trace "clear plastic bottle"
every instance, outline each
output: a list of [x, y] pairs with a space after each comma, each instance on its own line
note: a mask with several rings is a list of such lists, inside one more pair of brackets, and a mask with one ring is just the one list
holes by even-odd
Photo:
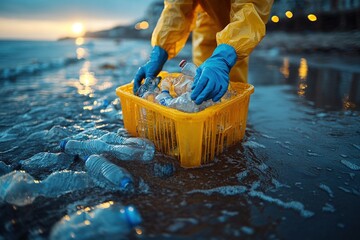
[[13, 171], [0, 177], [0, 200], [12, 204], [19, 206], [24, 206], [32, 203], [38, 196], [53, 197], [57, 197], [76, 190], [85, 189], [93, 185], [91, 178], [84, 172], [62, 171], [54, 172], [42, 181], [35, 180], [33, 177], [24, 171]]
[[21, 167], [22, 169], [31, 174], [36, 175], [40, 175], [45, 173], [67, 169], [68, 169], [73, 162], [75, 158], [73, 155], [69, 155], [64, 153], [55, 153], [45, 152], [41, 152], [36, 154], [30, 158], [23, 160], [20, 161]]
[[157, 77], [153, 78], [148, 77], [147, 79], [146, 77], [144, 84], [140, 86], [137, 92], [136, 93], [137, 96], [142, 97], [143, 97], [146, 92], [154, 92], [159, 91], [158, 86], [159, 83], [161, 79], [161, 77]]
[[1, 185], [0, 194], [0, 198], [1, 202], [6, 202], [18, 206], [24, 206], [32, 203], [39, 194], [40, 186], [39, 182], [35, 180], [32, 176], [27, 173], [23, 171], [14, 171], [2, 176], [0, 179], [0, 187]]
[[142, 97], [142, 98], [146, 99], [146, 100], [151, 102], [155, 102], [155, 100], [156, 96], [161, 92], [159, 91], [148, 91], [144, 93]]
[[174, 85], [174, 92], [175, 92], [177, 96], [181, 96], [183, 94], [187, 92], [191, 92], [191, 88], [193, 84], [193, 78], [186, 75], [180, 75]]
[[205, 101], [199, 105], [198, 104], [199, 108], [199, 111], [201, 111], [205, 109], [218, 103], [220, 102], [218, 101], [219, 102], [215, 102], [210, 99], [210, 100]]
[[236, 90], [235, 90], [230, 86], [232, 85], [229, 85], [229, 89], [228, 90], [223, 96], [220, 100], [220, 102], [224, 102], [229, 100], [236, 96], [237, 94]]
[[195, 102], [191, 100], [190, 96], [191, 94], [190, 92], [186, 92], [180, 96], [176, 98], [175, 98], [170, 102], [169, 107], [185, 112], [189, 112], [189, 113], [193, 112], [197, 112], [199, 111], [199, 107]]
[[129, 172], [125, 169], [108, 161], [105, 157], [98, 155], [92, 155], [86, 159], [85, 164], [88, 174], [102, 187], [107, 187], [113, 190], [125, 190], [131, 187], [133, 183], [133, 179]]
[[[95, 126], [91, 126], [90, 128], [86, 128], [86, 129], [76, 134], [71, 136], [71, 139], [74, 140], [86, 140], [91, 139], [98, 138], [107, 133], [108, 133], [108, 131], [96, 128]], [[70, 138], [66, 138], [69, 139], [70, 141]]]
[[179, 63], [179, 67], [181, 67], [181, 74], [174, 83], [174, 90], [178, 97], [185, 93], [191, 91], [191, 89], [195, 75], [196, 75], [197, 66], [193, 63], [189, 63], [185, 60], [183, 60]]
[[98, 205], [94, 207], [87, 207], [81, 210], [79, 210], [70, 215], [66, 215], [58, 222], [54, 226], [51, 231], [50, 236], [50, 240], [85, 239], [128, 239], [128, 234], [135, 229], [138, 228], [142, 221], [141, 215], [135, 207], [131, 205], [127, 206], [124, 206], [120, 204], [110, 201]]
[[179, 64], [179, 66], [181, 69], [181, 73], [183, 74], [194, 78], [196, 74], [197, 66], [195, 64], [187, 62], [186, 60], [182, 60]]
[[93, 106], [89, 108], [91, 109], [89, 110], [98, 110], [107, 108], [111, 103], [111, 101], [110, 101], [106, 98], [100, 98], [102, 99], [98, 99], [93, 102]]
[[51, 174], [41, 182], [40, 195], [47, 197], [57, 197], [64, 194], [72, 191], [85, 189], [93, 186], [93, 181], [86, 172], [78, 172], [67, 170], [62, 171], [56, 171]]
[[110, 144], [98, 139], [93, 140], [80, 141], [72, 140], [64, 140], [60, 142], [60, 148], [66, 153], [74, 155], [78, 155], [83, 158], [86, 158], [91, 155], [96, 154], [108, 154], [120, 160], [136, 160], [149, 161], [153, 159], [155, 152], [153, 145], [147, 145], [142, 147], [130, 145], [114, 145]]
[[156, 102], [164, 106], [168, 106], [173, 98], [170, 94], [168, 90], [162, 90], [162, 92], [155, 98]]
[[147, 91], [143, 93], [142, 98], [143, 98], [149, 101], [154, 102], [155, 102], [155, 100], [156, 96], [160, 93], [160, 89], [159, 89], [158, 85], [161, 79], [161, 77], [156, 77], [158, 78], [153, 79], [150, 86]]
[[112, 144], [132, 145], [144, 148], [153, 148], [155, 152], [155, 147], [153, 143], [149, 140], [144, 138], [126, 137], [120, 136], [119, 134], [112, 132], [108, 132], [110, 133], [105, 134], [99, 138], [101, 140], [107, 143]]
[[120, 111], [115, 108], [114, 105], [110, 104], [105, 109], [101, 109], [100, 112], [100, 114], [104, 116], [104, 119], [109, 120], [120, 120], [122, 119], [122, 115]]
[[162, 90], [160, 94], [155, 98], [156, 102], [164, 106], [168, 106], [173, 98], [170, 94], [169, 92], [171, 87], [171, 83], [168, 81], [163, 81], [161, 84], [161, 86]]

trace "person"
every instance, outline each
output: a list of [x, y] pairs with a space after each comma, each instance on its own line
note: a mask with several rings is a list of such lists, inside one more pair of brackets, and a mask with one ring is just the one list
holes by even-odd
[[198, 104], [210, 99], [217, 101], [227, 92], [229, 80], [247, 82], [248, 63], [249, 55], [265, 35], [265, 25], [268, 20], [273, 0], [203, 0], [164, 0], [164, 8], [153, 32], [151, 42], [153, 49], [150, 55], [149, 61], [139, 68], [134, 78], [134, 94], [141, 85], [141, 82], [145, 77], [156, 77], [167, 60], [175, 57], [185, 45], [191, 31], [192, 33], [193, 61], [198, 67], [192, 88], [191, 98]]

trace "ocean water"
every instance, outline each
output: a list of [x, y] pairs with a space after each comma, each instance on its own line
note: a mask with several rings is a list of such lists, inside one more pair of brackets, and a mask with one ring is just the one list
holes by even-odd
[[17, 68], [17, 67], [29, 65], [40, 62], [45, 63], [58, 60], [59, 61], [66, 58], [76, 58], [76, 43], [73, 41], [35, 41], [13, 40], [0, 40], [0, 57], [1, 55], [0, 63], [2, 69], [11, 68]]
[[[56, 197], [39, 196], [30, 204], [21, 207], [0, 201], [0, 239], [47, 239], [53, 226], [65, 216], [109, 201], [137, 207], [143, 219], [142, 230], [132, 232], [128, 238], [161, 239], [232, 239], [236, 238], [285, 239], [323, 238], [338, 239], [355, 239], [359, 237], [360, 187], [360, 119], [359, 115], [360, 95], [359, 61], [344, 61], [340, 65], [338, 57], [318, 54], [308, 55], [289, 55], [276, 49], [266, 50], [255, 50], [250, 60], [249, 80], [255, 87], [255, 93], [251, 96], [246, 135], [243, 140], [215, 158], [212, 164], [196, 169], [182, 169], [176, 160], [157, 151], [153, 162], [115, 162], [130, 172], [135, 181], [135, 191], [126, 193], [109, 191], [100, 187], [92, 186]], [[151, 47], [147, 40], [85, 40], [85, 44], [79, 45], [72, 41], [55, 42], [0, 41], [0, 96], [0, 173], [4, 175], [11, 170], [25, 170], [41, 182], [54, 172], [67, 170], [81, 172], [86, 171], [82, 159], [76, 158], [59, 166], [53, 161], [45, 165], [34, 164], [33, 160], [43, 152], [60, 153], [59, 142], [64, 138], [91, 139], [107, 132], [118, 132], [126, 136], [126, 131], [123, 127], [121, 105], [114, 91], [118, 86], [130, 82], [138, 67], [147, 60]], [[187, 45], [180, 54], [165, 65], [165, 70], [178, 71], [177, 63], [182, 59], [191, 59], [191, 46]], [[157, 174], [157, 166], [169, 162], [175, 166], [175, 172], [172, 176], [162, 177]], [[100, 105], [105, 99], [111, 103], [106, 109]]]

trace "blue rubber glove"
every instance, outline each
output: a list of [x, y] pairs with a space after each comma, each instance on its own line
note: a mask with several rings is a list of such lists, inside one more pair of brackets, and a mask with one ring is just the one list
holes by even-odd
[[220, 44], [214, 51], [211, 57], [206, 60], [197, 70], [192, 88], [191, 98], [195, 103], [199, 105], [204, 101], [211, 99], [215, 102], [221, 99], [221, 98], [226, 92], [228, 88], [229, 82], [229, 74], [231, 69], [236, 62], [237, 56], [235, 49], [231, 46], [226, 44]]
[[145, 78], [149, 77], [153, 78], [157, 76], [162, 69], [163, 65], [164, 65], [168, 58], [168, 55], [166, 51], [162, 48], [158, 46], [155, 46], [151, 52], [149, 61], [139, 68], [134, 78], [134, 85], [133, 90], [134, 94], [136, 93], [138, 89], [141, 85], [141, 81]]

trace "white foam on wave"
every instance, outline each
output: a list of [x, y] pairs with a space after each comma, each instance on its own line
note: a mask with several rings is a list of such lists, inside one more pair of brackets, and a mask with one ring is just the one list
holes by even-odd
[[55, 59], [48, 62], [39, 62], [31, 63], [27, 65], [14, 67], [15, 68], [8, 68], [0, 69], [0, 79], [8, 79], [17, 77], [21, 75], [32, 74], [33, 74], [47, 70], [52, 69], [60, 68], [70, 64], [76, 63], [84, 59], [70, 58], [65, 58], [63, 59]]
[[267, 135], [268, 134], [261, 134], [261, 136], [262, 136], [269, 139], [275, 139], [275, 137]]
[[299, 212], [302, 217], [308, 218], [313, 216], [314, 214], [313, 212], [305, 209], [303, 204], [302, 203], [297, 201], [285, 202], [279, 199], [268, 196], [261, 192], [252, 190], [249, 193], [250, 196], [259, 198], [265, 201], [272, 203], [274, 203], [279, 206], [288, 209], [292, 209]]
[[246, 171], [243, 171], [239, 173], [236, 174], [236, 176], [239, 182], [240, 182], [245, 178], [248, 176], [249, 171], [248, 170], [244, 170]]
[[352, 192], [348, 189], [340, 186], [339, 188], [338, 186], [339, 189], [347, 193], [351, 193]]
[[359, 150], [360, 150], [360, 146], [355, 144], [352, 144], [353, 146], [354, 147]]
[[357, 165], [349, 161], [345, 160], [341, 160], [341, 163], [350, 169], [353, 170], [357, 171], [360, 170], [360, 166]]
[[259, 143], [252, 141], [248, 141], [244, 143], [243, 142], [243, 146], [245, 146], [251, 148], [265, 148], [263, 149], [267, 148], [263, 145]]
[[241, 227], [241, 229], [244, 233], [248, 235], [252, 235], [254, 233], [254, 229], [250, 227], [246, 226], [242, 226], [244, 227]]
[[313, 216], [314, 212], [305, 209], [303, 203], [296, 201], [285, 202], [279, 199], [268, 196], [263, 193], [259, 191], [254, 190], [259, 187], [260, 183], [256, 181], [248, 191], [247, 187], [238, 185], [232, 186], [225, 186], [209, 189], [196, 189], [188, 192], [188, 194], [200, 193], [208, 195], [211, 195], [215, 193], [224, 195], [229, 196], [237, 195], [241, 195], [248, 192], [248, 196], [259, 198], [270, 203], [273, 203], [279, 206], [287, 209], [291, 209], [299, 212], [302, 217], [308, 218]]
[[335, 197], [334, 196], [333, 192], [330, 187], [324, 184], [320, 184], [319, 187], [319, 188], [328, 193], [331, 198]]
[[272, 185], [273, 183], [276, 189], [284, 187], [287, 188], [291, 188], [289, 185], [285, 184], [284, 184], [273, 178], [272, 177], [271, 183], [272, 181]]
[[326, 203], [325, 206], [322, 207], [322, 210], [325, 212], [331, 212], [331, 213], [335, 212], [335, 207], [332, 205], [328, 203]]
[[202, 193], [207, 195], [211, 195], [215, 193], [218, 193], [224, 195], [230, 196], [242, 194], [246, 192], [247, 188], [243, 186], [239, 186], [235, 185], [236, 186], [225, 186], [209, 189], [202, 190], [200, 189], [193, 190], [188, 192], [188, 194], [198, 193]]

